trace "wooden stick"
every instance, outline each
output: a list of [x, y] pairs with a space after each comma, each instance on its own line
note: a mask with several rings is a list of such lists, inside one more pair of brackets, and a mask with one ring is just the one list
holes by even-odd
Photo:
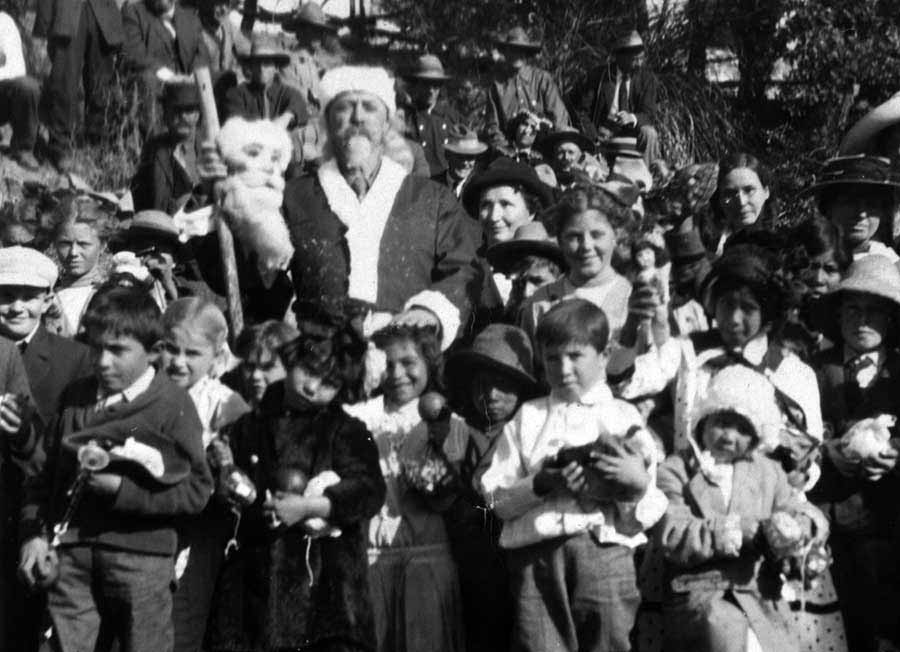
[[[231, 340], [232, 344], [243, 329], [244, 322], [233, 236], [229, 227], [222, 215], [220, 208], [216, 226], [221, 258], [222, 273], [225, 284], [228, 318], [231, 326]], [[210, 142], [215, 140], [220, 128], [213, 90], [210, 72], [206, 66], [195, 70], [194, 77], [201, 97], [201, 110], [204, 127], [204, 141]]]

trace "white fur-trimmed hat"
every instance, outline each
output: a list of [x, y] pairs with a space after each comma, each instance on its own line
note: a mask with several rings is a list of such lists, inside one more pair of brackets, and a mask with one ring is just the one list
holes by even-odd
[[774, 389], [770, 381], [760, 373], [740, 364], [726, 367], [714, 375], [704, 396], [700, 397], [696, 405], [691, 423], [697, 425], [706, 417], [719, 411], [732, 411], [746, 418], [756, 431], [759, 447], [765, 450], [771, 450], [777, 446], [782, 425], [782, 416], [777, 404]]
[[347, 92], [354, 91], [371, 93], [383, 101], [387, 108], [389, 116], [394, 114], [396, 107], [394, 79], [385, 68], [369, 66], [341, 66], [328, 71], [324, 75], [321, 80], [320, 87], [323, 98], [323, 105], [326, 110], [331, 101], [341, 94]]

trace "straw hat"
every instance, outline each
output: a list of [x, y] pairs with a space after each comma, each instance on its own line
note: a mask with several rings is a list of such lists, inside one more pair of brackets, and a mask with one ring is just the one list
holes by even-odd
[[495, 44], [501, 48], [506, 48], [522, 50], [528, 52], [539, 52], [542, 48], [541, 42], [531, 40], [524, 28], [517, 26], [512, 28], [507, 32], [496, 39]]
[[241, 62], [247, 64], [255, 61], [272, 62], [279, 67], [287, 65], [290, 61], [290, 55], [280, 47], [270, 38], [262, 34], [258, 34], [253, 37], [250, 53], [241, 57]]
[[644, 50], [644, 42], [637, 30], [633, 30], [628, 33], [621, 36], [614, 42], [611, 49], [613, 53], [626, 52], [639, 52]]
[[337, 27], [333, 25], [329, 22], [328, 18], [317, 2], [312, 1], [308, 1], [301, 6], [297, 12], [282, 23], [282, 28], [286, 31], [296, 31], [300, 28], [305, 27], [312, 27], [326, 32], [333, 33], [337, 33]]
[[841, 300], [846, 293], [866, 294], [881, 298], [891, 303], [894, 307], [895, 327], [900, 326], [900, 270], [888, 257], [877, 255], [867, 255], [853, 262], [850, 266], [845, 277], [836, 289], [823, 297], [814, 307], [812, 314], [813, 325], [833, 342], [841, 341], [839, 317]]
[[464, 125], [454, 125], [449, 129], [448, 140], [444, 147], [445, 150], [461, 156], [474, 157], [482, 156], [489, 148], [487, 144], [479, 140], [478, 135], [476, 131]]
[[477, 215], [477, 209], [482, 191], [496, 186], [521, 186], [527, 191], [537, 196], [542, 206], [546, 208], [553, 203], [553, 191], [549, 186], [541, 181], [532, 167], [524, 163], [517, 162], [505, 157], [501, 157], [496, 160], [487, 168], [472, 179], [465, 188], [462, 195], [462, 203], [471, 216]]
[[537, 256], [551, 260], [558, 265], [561, 269], [565, 269], [565, 262], [557, 241], [550, 237], [542, 223], [538, 219], [517, 228], [511, 240], [494, 244], [486, 250], [486, 257], [493, 269], [507, 275], [517, 263], [527, 256]]
[[416, 60], [414, 67], [410, 71], [406, 73], [405, 77], [412, 80], [429, 81], [443, 83], [453, 78], [446, 74], [443, 66], [439, 58], [432, 54], [424, 54]]
[[155, 241], [170, 244], [177, 250], [183, 246], [179, 239], [179, 232], [172, 217], [163, 211], [155, 210], [144, 210], [135, 214], [127, 230], [117, 232], [109, 242], [109, 250], [113, 253], [130, 249], [133, 245], [148, 241]]
[[533, 350], [528, 335], [519, 328], [504, 324], [491, 324], [479, 333], [468, 348], [459, 351], [450, 355], [445, 364], [444, 374], [448, 386], [467, 386], [471, 383], [474, 372], [478, 367], [487, 367], [505, 374], [520, 383], [528, 399], [539, 394], [539, 385], [533, 373]]
[[576, 129], [572, 128], [566, 128], [552, 132], [541, 138], [536, 145], [537, 148], [546, 159], [550, 159], [554, 156], [556, 148], [560, 143], [571, 142], [575, 144], [584, 152], [591, 154], [595, 151], [594, 143]]

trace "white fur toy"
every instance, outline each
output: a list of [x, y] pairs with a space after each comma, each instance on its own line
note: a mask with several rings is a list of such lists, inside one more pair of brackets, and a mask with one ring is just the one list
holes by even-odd
[[[319, 496], [323, 496], [325, 489], [340, 482], [340, 478], [334, 471], [326, 470], [309, 480], [303, 494], [304, 497]], [[309, 519], [304, 522], [304, 528], [311, 537], [341, 537], [341, 531], [339, 528], [329, 525], [326, 520], [319, 517], [315, 517]]]
[[856, 462], [874, 458], [889, 448], [890, 430], [896, 423], [896, 416], [882, 414], [876, 417], [863, 419], [852, 426], [841, 438], [841, 452], [847, 461]]
[[281, 213], [284, 185], [284, 173], [291, 160], [292, 148], [288, 132], [273, 121], [265, 120], [248, 121], [235, 116], [226, 122], [215, 138], [219, 153], [228, 169], [228, 175], [218, 189], [222, 194], [222, 207], [229, 225], [247, 253], [255, 256], [257, 267], [266, 286], [270, 286], [279, 272], [287, 269], [294, 252], [287, 227]]

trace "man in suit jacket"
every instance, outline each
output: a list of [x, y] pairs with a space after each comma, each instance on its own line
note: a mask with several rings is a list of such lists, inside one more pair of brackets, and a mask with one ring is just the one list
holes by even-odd
[[89, 141], [99, 141], [106, 132], [105, 114], [113, 84], [115, 54], [123, 43], [124, 35], [121, 14], [115, 0], [38, 0], [33, 35], [39, 38], [46, 38], [51, 64], [50, 75], [44, 86], [44, 100], [47, 110], [46, 123], [49, 131], [51, 153], [57, 166], [64, 162], [64, 155], [78, 126], [80, 86], [83, 86], [84, 101], [85, 133]]
[[580, 87], [576, 88], [572, 95], [572, 102], [576, 109], [582, 132], [593, 138], [604, 140], [617, 136], [633, 136], [638, 138], [638, 145], [648, 165], [660, 157], [657, 130], [652, 124], [656, 110], [658, 82], [653, 72], [643, 67], [644, 45], [639, 33], [634, 31], [615, 42], [613, 48], [614, 60], [594, 70]]
[[125, 39], [123, 50], [123, 57], [126, 67], [139, 74], [143, 98], [141, 124], [142, 130], [146, 133], [158, 124], [157, 98], [162, 82], [170, 81], [179, 76], [191, 75], [197, 67], [209, 65], [210, 57], [202, 36], [202, 25], [196, 11], [170, 0], [140, 0], [124, 4], [122, 11]]
[[131, 189], [135, 211], [156, 209], [173, 215], [177, 210], [177, 203], [180, 198], [191, 192], [199, 181], [196, 162], [197, 128], [200, 117], [200, 96], [196, 84], [170, 83], [165, 85], [162, 101], [166, 131], [149, 138], [144, 144], [139, 164], [131, 183]]

